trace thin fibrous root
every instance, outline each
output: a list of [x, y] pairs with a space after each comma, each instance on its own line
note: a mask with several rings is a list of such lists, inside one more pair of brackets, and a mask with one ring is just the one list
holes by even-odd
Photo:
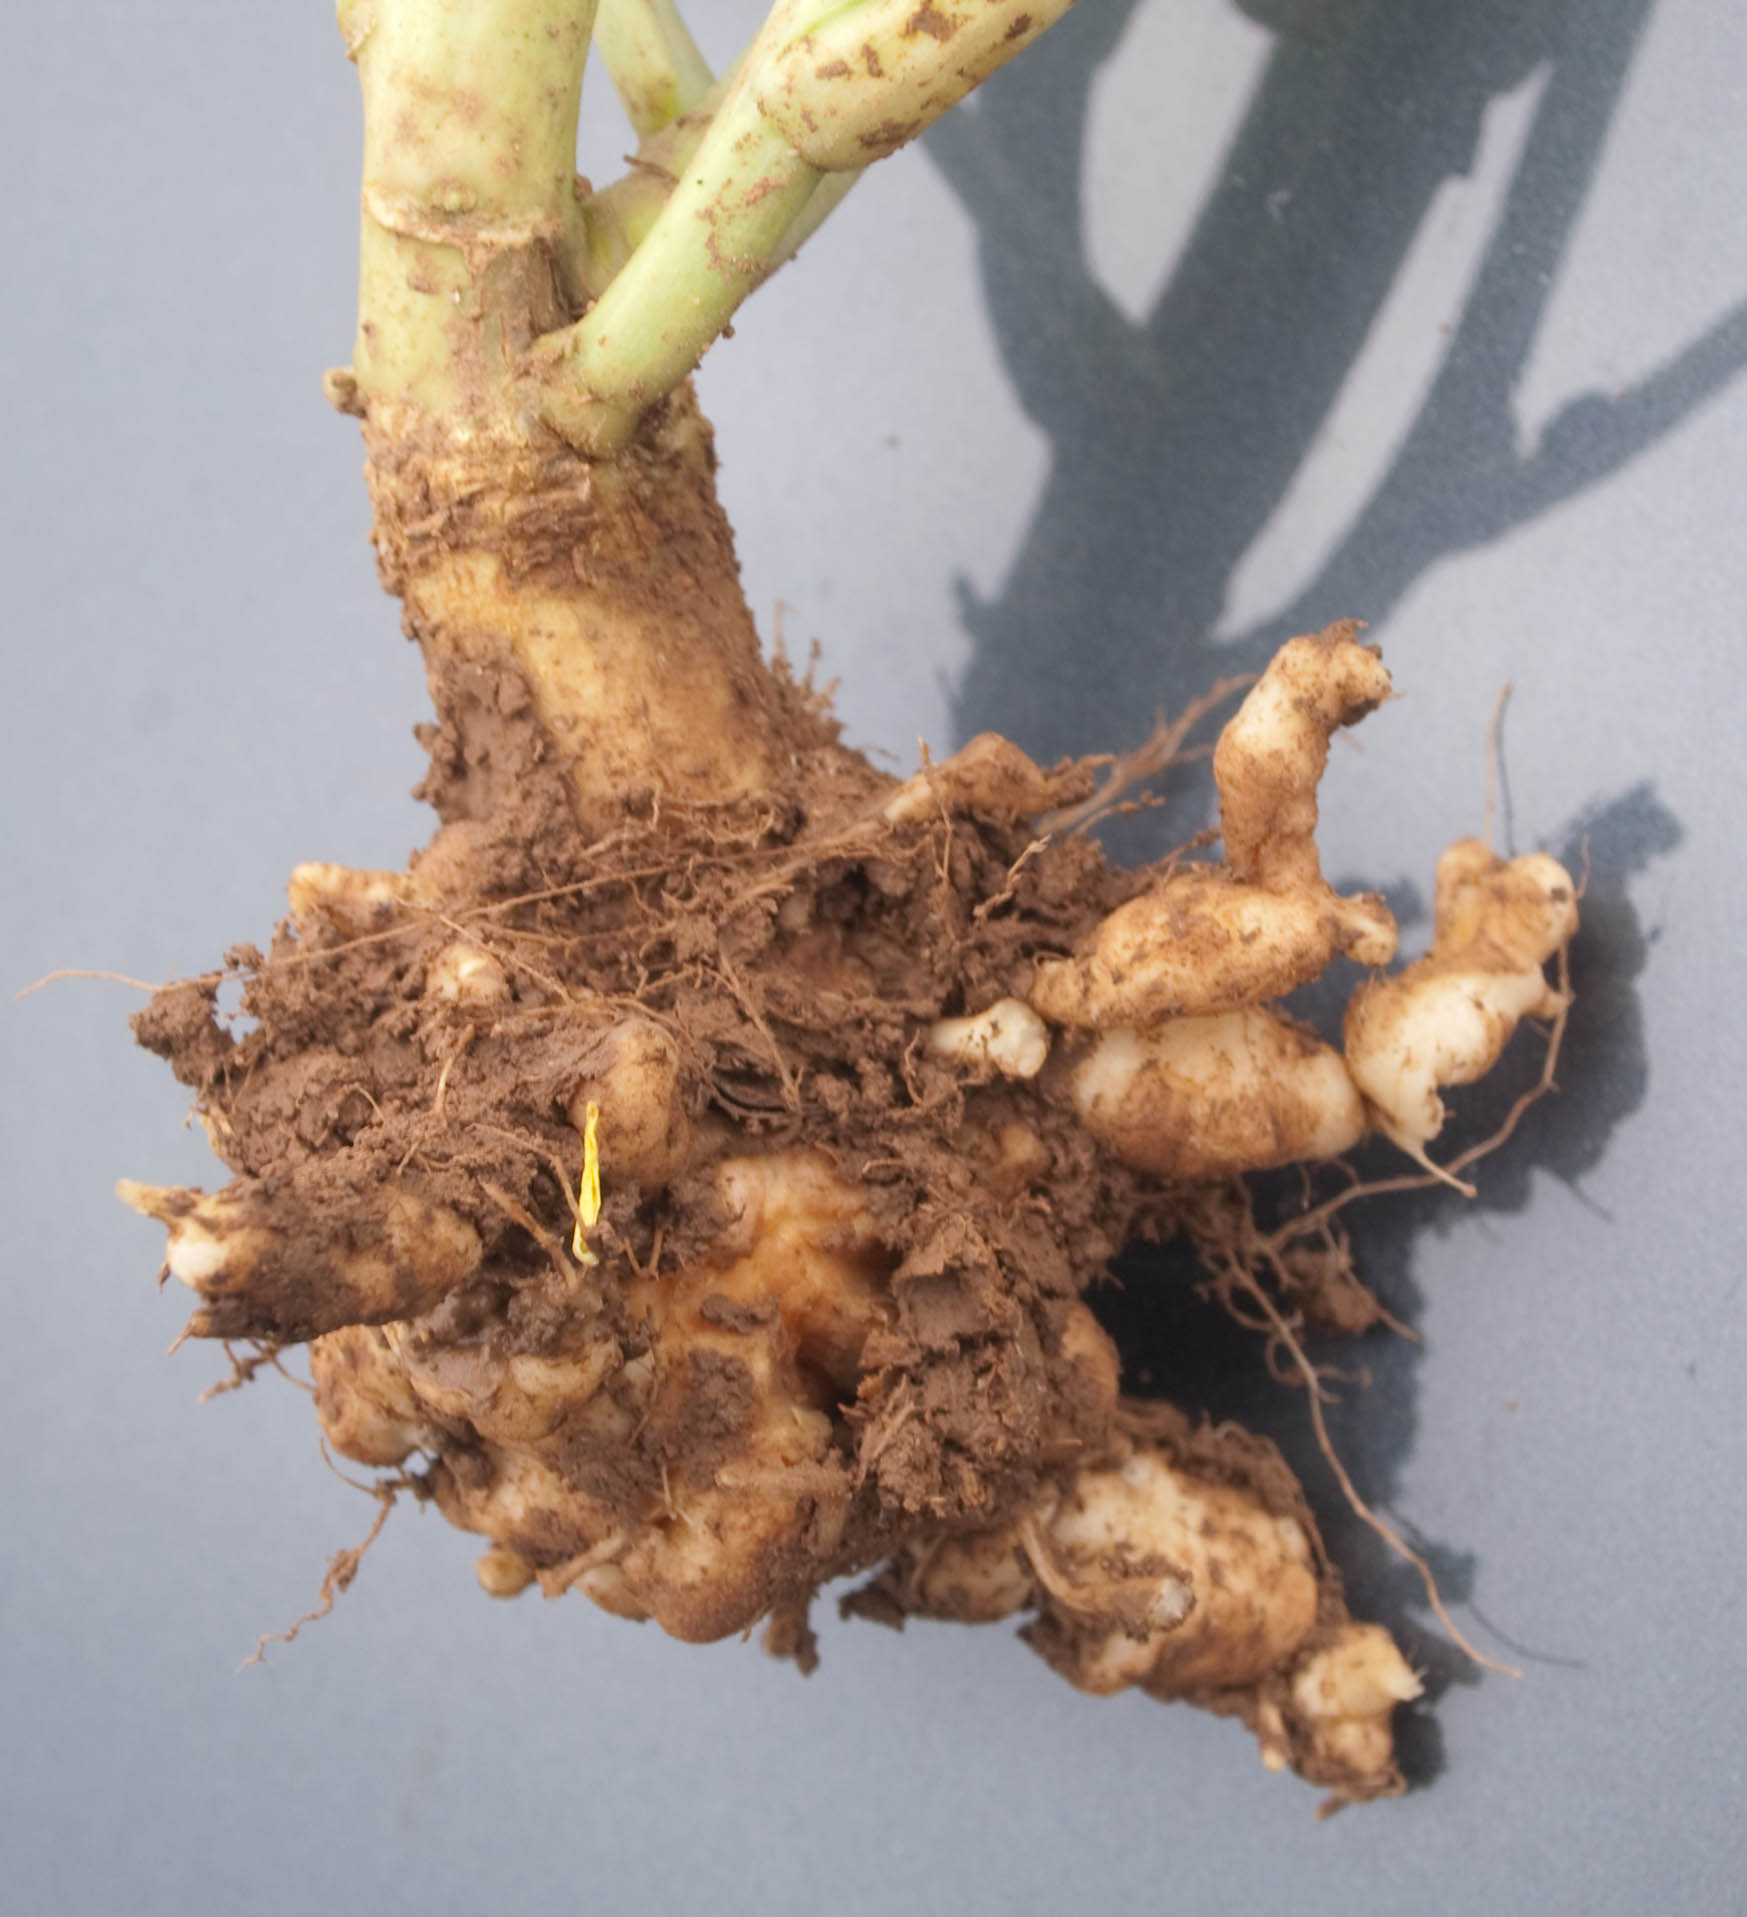
[[1315, 1442], [1353, 1513], [1419, 1575], [1430, 1608], [1453, 1643], [1475, 1664], [1505, 1676], [1520, 1678], [1523, 1671], [1487, 1655], [1464, 1633], [1447, 1608], [1430, 1565], [1363, 1498], [1329, 1436], [1323, 1405], [1323, 1389], [1320, 1377], [1288, 1319], [1254, 1274], [1234, 1256], [1225, 1262], [1221, 1275], [1228, 1284], [1251, 1300], [1266, 1319], [1274, 1337], [1285, 1350], [1305, 1386]]
[[[1077, 834], [1085, 831], [1119, 809], [1127, 792], [1156, 778], [1173, 766], [1184, 762], [1187, 738], [1201, 720], [1237, 692], [1246, 690], [1256, 682], [1254, 673], [1221, 678], [1207, 693], [1189, 703], [1175, 718], [1160, 716], [1150, 737], [1140, 746], [1113, 759], [1094, 790], [1086, 799], [1045, 816], [1039, 823], [1050, 834]], [[1207, 748], [1197, 748], [1196, 756], [1204, 756]]]
[[200, 1393], [197, 1402], [203, 1406], [218, 1398], [239, 1390], [252, 1381], [263, 1368], [271, 1368], [293, 1386], [309, 1395], [314, 1395], [314, 1387], [288, 1370], [281, 1359], [282, 1346], [260, 1341], [252, 1352], [240, 1356], [227, 1339], [222, 1347], [231, 1367], [229, 1375], [218, 1380]]
[[366, 1556], [382, 1532], [401, 1490], [409, 1488], [405, 1480], [384, 1480], [365, 1488], [380, 1506], [366, 1536], [357, 1545], [340, 1550], [329, 1559], [315, 1605], [283, 1631], [262, 1634], [253, 1651], [239, 1669], [265, 1663], [269, 1644], [291, 1644], [306, 1626], [330, 1616], [339, 1595], [348, 1590], [356, 1578]]
[[52, 983], [77, 979], [119, 983], [153, 995], [165, 987], [112, 971], [83, 968], [59, 968], [43, 975], [14, 993], [14, 1001], [18, 1002], [37, 993]]

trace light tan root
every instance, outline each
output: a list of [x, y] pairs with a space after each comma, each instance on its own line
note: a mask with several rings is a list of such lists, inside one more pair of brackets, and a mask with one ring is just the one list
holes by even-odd
[[1291, 1767], [1350, 1801], [1399, 1791], [1390, 1719], [1396, 1706], [1420, 1695], [1420, 1685], [1383, 1629], [1353, 1623], [1320, 1562], [1320, 1548], [1296, 1486], [1272, 1448], [1236, 1433], [1193, 1429], [1168, 1407], [1125, 1405], [1122, 1438], [1108, 1463], [1078, 1469], [1063, 1493], [1050, 1492], [1013, 1525], [985, 1532], [936, 1537], [912, 1545], [875, 1583], [848, 1601], [849, 1610], [896, 1622], [909, 1615], [979, 1623], [1032, 1611], [1024, 1636], [1075, 1687], [1103, 1696], [1135, 1686], [1165, 1700], [1185, 1699], [1246, 1721], [1269, 1768]]
[[168, 1271], [203, 1300], [189, 1322], [191, 1335], [290, 1343], [345, 1325], [397, 1320], [439, 1302], [478, 1269], [481, 1252], [478, 1236], [466, 1219], [405, 1187], [372, 1192], [341, 1208], [328, 1190], [306, 1197], [295, 1173], [273, 1183], [242, 1179], [216, 1194], [118, 1181], [117, 1194], [136, 1211], [168, 1226]]
[[1424, 1164], [1424, 1147], [1441, 1129], [1446, 1115], [1438, 1087], [1469, 1083], [1491, 1070], [1522, 1017], [1553, 1018], [1566, 1002], [1544, 976], [1544, 965], [1567, 946], [1577, 930], [1577, 890], [1567, 871], [1546, 853], [1505, 861], [1476, 839], [1451, 845], [1438, 862], [1434, 939], [1429, 952], [1392, 978], [1372, 980], [1357, 990], [1346, 1014], [1345, 1047], [1348, 1065], [1388, 1136]]
[[1316, 847], [1317, 793], [1332, 732], [1372, 711], [1389, 693], [1389, 680], [1375, 648], [1361, 644], [1351, 623], [1283, 646], [1222, 733], [1213, 758], [1227, 859], [1225, 866], [1181, 865], [1105, 919], [1083, 951], [1073, 958], [1039, 963], [1031, 1004], [1051, 1022], [1089, 1029], [1154, 1028], [1167, 1019], [1236, 1010], [1282, 996], [1319, 975], [1338, 951], [1372, 966], [1387, 963], [1395, 949], [1395, 925], [1376, 895], [1341, 898], [1323, 880]]
[[366, 1556], [383, 1531], [400, 1491], [411, 1488], [408, 1482], [387, 1479], [365, 1489], [378, 1502], [379, 1509], [365, 1537], [358, 1544], [335, 1553], [328, 1562], [315, 1605], [283, 1631], [263, 1634], [253, 1651], [240, 1668], [265, 1663], [268, 1645], [292, 1643], [307, 1625], [326, 1619], [332, 1612], [339, 1596], [348, 1590], [357, 1577]]

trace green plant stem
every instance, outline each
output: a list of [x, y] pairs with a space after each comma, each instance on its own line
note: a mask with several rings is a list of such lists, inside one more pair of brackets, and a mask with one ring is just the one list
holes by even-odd
[[696, 104], [666, 126], [641, 140], [628, 173], [584, 200], [580, 209], [588, 251], [578, 267], [592, 298], [598, 298], [648, 234], [680, 177], [691, 163], [717, 111], [738, 78], [743, 60], [713, 85]]
[[576, 448], [596, 457], [610, 456], [628, 443], [645, 411], [688, 375], [749, 293], [798, 247], [847, 189], [823, 182], [858, 170], [914, 137], [1065, 12], [1070, 0], [854, 0], [778, 0], [692, 151], [686, 152], [690, 128], [678, 121], [670, 187], [663, 162], [646, 165], [647, 179], [596, 197], [586, 275], [605, 290], [584, 318], [542, 340], [525, 367], [529, 403]]
[[437, 414], [482, 405], [493, 384], [500, 391], [532, 339], [563, 316], [553, 302], [552, 260], [584, 252], [583, 218], [574, 193], [574, 151], [583, 69], [595, 16], [595, 0], [342, 0], [339, 21], [360, 76], [365, 120], [358, 334], [351, 377], [366, 401], [394, 400]]
[[711, 89], [714, 77], [672, 0], [599, 0], [594, 41], [624, 110], [639, 138], [647, 138], [696, 108]]
[[[462, 417], [539, 416], [585, 454], [609, 458], [632, 439], [644, 414], [689, 374], [748, 294], [811, 235], [865, 165], [910, 140], [1064, 12], [1070, 0], [779, 0], [734, 72], [714, 85], [671, 0], [598, 1], [546, 0], [340, 0], [339, 18], [363, 85], [365, 136], [359, 335], [347, 394]], [[588, 45], [597, 28], [614, 82], [644, 137], [632, 175], [580, 203], [574, 172], [575, 128]]]
[[827, 173], [818, 183], [767, 258], [767, 270], [772, 272], [792, 259], [842, 201], [862, 176], [863, 169]]
[[645, 410], [686, 378], [747, 295], [772, 269], [770, 258], [821, 177], [762, 115], [749, 86], [742, 82], [718, 111], [692, 159], [667, 195], [642, 239], [600, 298], [580, 322], [541, 341], [531, 359], [532, 397], [541, 414], [575, 446], [595, 456], [609, 456], [630, 441]]
[[809, 163], [827, 171], [860, 168], [897, 150], [931, 124], [1066, 13], [1074, 0], [864, 0], [828, 11], [788, 43], [759, 76], [759, 105]]
[[[591, 299], [600, 297], [648, 234], [696, 154], [718, 106], [725, 99], [739, 71], [738, 63], [696, 106], [640, 143], [630, 172], [584, 200], [581, 211], [586, 238], [586, 256], [572, 262], [574, 274]], [[859, 169], [829, 174], [820, 179], [765, 260], [768, 272], [788, 262], [862, 175]]]

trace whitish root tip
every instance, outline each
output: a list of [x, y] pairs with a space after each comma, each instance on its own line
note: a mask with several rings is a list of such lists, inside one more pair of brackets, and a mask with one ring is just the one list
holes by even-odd
[[168, 1224], [187, 1213], [196, 1194], [182, 1188], [156, 1187], [126, 1178], [117, 1180], [114, 1189], [117, 1197], [138, 1214]]
[[1174, 1630], [1185, 1622], [1194, 1608], [1195, 1598], [1191, 1586], [1181, 1579], [1167, 1578], [1162, 1580], [1151, 1605], [1147, 1620], [1149, 1629], [1155, 1631]]
[[968, 1068], [991, 1068], [1009, 1078], [1030, 1079], [1042, 1069], [1050, 1049], [1049, 1029], [1038, 1014], [1018, 999], [1006, 998], [975, 1016], [937, 1021], [929, 1031], [929, 1050]]
[[1293, 1702], [1304, 1716], [1321, 1719], [1372, 1718], [1421, 1696], [1423, 1687], [1384, 1628], [1376, 1625], [1349, 1625], [1334, 1642], [1308, 1659], [1293, 1681]]
[[[1471, 1200], [1478, 1196], [1478, 1187], [1432, 1159], [1424, 1145], [1404, 1131], [1387, 1122], [1385, 1115], [1379, 1113], [1379, 1128], [1408, 1157], [1439, 1183]], [[1442, 1125], [1443, 1109], [1442, 1102], [1438, 1101], [1438, 1126]]]
[[[210, 1236], [199, 1221], [199, 1214], [214, 1202], [207, 1194], [186, 1185], [140, 1185], [136, 1179], [116, 1179], [115, 1196], [131, 1210], [169, 1227], [171, 1250], [175, 1255], [176, 1240], [190, 1230], [200, 1236]], [[175, 1258], [171, 1258], [171, 1269], [175, 1269]]]
[[511, 995], [507, 973], [498, 960], [481, 948], [468, 942], [459, 941], [444, 949], [427, 969], [425, 994], [471, 1010], [481, 1010], [507, 1002]]
[[391, 926], [406, 907], [425, 902], [423, 890], [412, 876], [402, 872], [360, 870], [329, 862], [306, 862], [294, 867], [288, 882], [288, 903], [293, 924], [305, 935], [326, 925], [346, 937], [359, 937]]
[[203, 1292], [215, 1286], [226, 1274], [231, 1263], [230, 1247], [192, 1220], [171, 1228], [166, 1262], [171, 1275], [190, 1289]]
[[189, 1288], [206, 1295], [247, 1279], [269, 1241], [261, 1229], [240, 1224], [228, 1194], [208, 1194], [188, 1188], [154, 1187], [123, 1179], [116, 1184], [117, 1195], [135, 1211], [165, 1225], [168, 1234], [164, 1271]]
[[535, 1581], [534, 1570], [519, 1553], [503, 1545], [494, 1545], [477, 1560], [476, 1573], [479, 1584], [487, 1595], [497, 1598], [508, 1599], [519, 1595]]

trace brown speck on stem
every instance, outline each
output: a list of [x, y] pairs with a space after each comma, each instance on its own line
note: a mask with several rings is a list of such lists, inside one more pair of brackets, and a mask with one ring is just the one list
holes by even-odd
[[959, 31], [959, 22], [930, 4], [926, 3], [908, 18], [903, 29], [905, 38], [924, 35], [946, 45]]

